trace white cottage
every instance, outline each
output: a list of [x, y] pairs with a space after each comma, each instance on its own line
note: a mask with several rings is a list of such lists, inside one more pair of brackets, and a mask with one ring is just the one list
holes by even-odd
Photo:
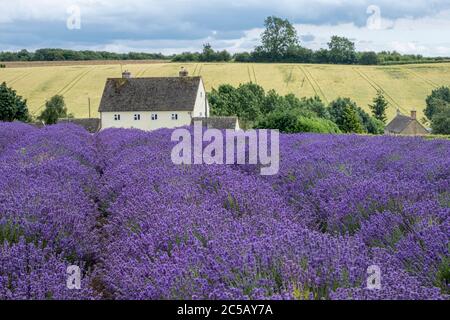
[[191, 125], [192, 118], [207, 118], [209, 114], [209, 106], [203, 81], [201, 77], [189, 77], [187, 71], [182, 69], [179, 77], [132, 78], [130, 72], [124, 72], [121, 78], [111, 78], [107, 80], [99, 108], [102, 129], [111, 128], [133, 128], [145, 130], [153, 130], [163, 128], [173, 128]]

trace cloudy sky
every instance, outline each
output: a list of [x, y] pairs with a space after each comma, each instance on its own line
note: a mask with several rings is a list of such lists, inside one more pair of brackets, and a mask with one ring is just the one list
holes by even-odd
[[335, 34], [345, 36], [355, 41], [359, 50], [396, 50], [402, 53], [413, 53], [428, 56], [450, 56], [450, 0], [259, 0], [13, 0], [0, 0], [0, 51], [52, 47], [80, 49], [105, 50], [119, 52], [137, 51], [171, 53], [200, 50], [203, 43], [210, 42], [215, 49], [227, 49], [233, 52], [250, 50], [258, 43], [265, 17], [274, 15], [289, 19], [297, 29], [303, 45], [313, 49], [324, 47], [331, 36]]

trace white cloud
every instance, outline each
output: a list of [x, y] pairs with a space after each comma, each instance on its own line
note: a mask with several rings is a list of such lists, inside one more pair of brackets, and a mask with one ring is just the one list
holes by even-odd
[[[252, 49], [258, 42], [264, 17], [271, 15], [286, 17], [296, 23], [300, 35], [306, 35], [313, 41], [304, 42], [306, 46], [316, 49], [325, 46], [333, 34], [349, 37], [355, 41], [359, 50], [396, 50], [406, 53], [420, 53], [426, 55], [446, 55], [450, 46], [447, 33], [450, 28], [450, 0], [415, 0], [403, 1], [381, 0], [243, 0], [33, 0], [0, 0], [0, 50], [52, 46], [93, 49], [98, 48], [116, 51], [158, 51], [169, 53], [190, 50], [199, 50], [203, 42], [210, 41], [216, 49], [227, 49], [234, 52]], [[65, 30], [68, 7], [75, 4], [81, 7], [82, 28], [79, 32], [69, 33]], [[381, 30], [370, 30], [364, 26], [371, 13], [366, 10], [371, 4], [381, 8]]]

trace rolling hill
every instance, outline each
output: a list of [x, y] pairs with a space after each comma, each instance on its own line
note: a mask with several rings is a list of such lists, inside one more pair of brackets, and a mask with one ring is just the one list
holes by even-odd
[[281, 94], [293, 93], [300, 97], [318, 95], [327, 103], [340, 96], [353, 98], [362, 108], [367, 110], [377, 90], [382, 90], [389, 102], [388, 118], [392, 118], [398, 109], [407, 114], [412, 109], [418, 110], [418, 117], [422, 117], [426, 98], [434, 88], [444, 85], [450, 86], [450, 63], [389, 66], [356, 66], [293, 64], [250, 64], [228, 63], [138, 63], [122, 64], [118, 61], [113, 63], [87, 65], [75, 63], [57, 66], [48, 65], [9, 67], [0, 70], [0, 82], [4, 81], [18, 91], [18, 93], [28, 99], [28, 103], [31, 113], [38, 114], [42, 109], [46, 100], [56, 94], [64, 95], [69, 110], [77, 117], [89, 117], [89, 100], [91, 105], [91, 116], [96, 117], [105, 81], [109, 77], [120, 77], [122, 70], [129, 69], [134, 77], [177, 76], [180, 67], [184, 66], [190, 71], [190, 75], [203, 76], [208, 91], [223, 84], [237, 85], [251, 81], [262, 86], [267, 90], [274, 89]]

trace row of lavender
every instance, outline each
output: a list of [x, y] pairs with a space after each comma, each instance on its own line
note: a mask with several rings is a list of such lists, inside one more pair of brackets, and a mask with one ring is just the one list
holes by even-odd
[[[349, 136], [294, 135], [281, 137], [281, 171], [279, 176], [264, 178], [251, 168], [220, 166], [174, 166], [171, 161], [170, 130], [148, 133], [132, 130], [107, 130], [94, 137], [74, 126], [57, 126], [39, 130], [16, 124], [0, 124], [0, 167], [2, 174], [0, 186], [0, 299], [36, 298], [179, 299], [349, 299], [392, 298], [437, 299], [445, 297], [449, 270], [448, 262], [450, 153], [450, 143], [443, 141], [427, 142], [417, 139], [374, 138]], [[66, 288], [66, 267], [71, 264], [81, 265], [84, 272], [83, 291], [71, 291]], [[366, 290], [367, 268], [377, 264], [382, 270], [382, 290]]]
[[66, 267], [73, 264], [81, 266], [86, 274], [97, 258], [98, 252], [96, 234], [97, 214], [95, 195], [98, 191], [97, 157], [93, 137], [79, 127], [56, 127], [40, 130], [21, 124], [0, 124], [0, 133], [0, 299], [72, 299], [87, 298], [93, 296], [88, 283], [90, 279], [86, 277], [82, 291], [69, 291], [66, 287]]

